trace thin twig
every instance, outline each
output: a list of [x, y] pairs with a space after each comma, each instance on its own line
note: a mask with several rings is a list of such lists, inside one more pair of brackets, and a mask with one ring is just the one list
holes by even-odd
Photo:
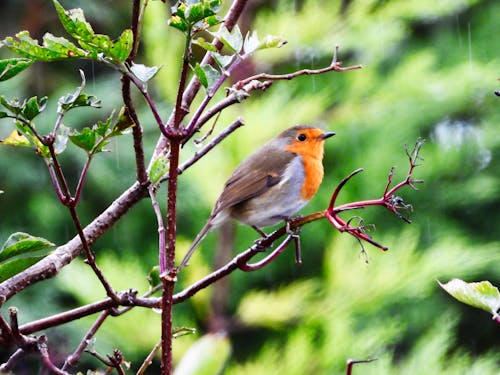
[[16, 362], [21, 360], [21, 359], [26, 353], [24, 349], [20, 348], [19, 348], [8, 358], [7, 362], [4, 363], [0, 365], [0, 372], [8, 372], [12, 370]]
[[155, 189], [152, 185], [149, 189], [149, 193], [152, 204], [153, 209], [155, 213], [157, 219], [158, 229], [158, 235], [159, 257], [159, 268], [164, 271], [166, 268], [166, 253], [165, 255], [166, 247], [166, 232], [163, 220], [163, 217], [156, 195]]
[[89, 244], [84, 233], [80, 220], [76, 211], [76, 207], [70, 206], [69, 209], [73, 222], [81, 241], [82, 245], [87, 257], [86, 262], [92, 269], [98, 278], [105, 290], [107, 295], [112, 299], [119, 302], [119, 298], [116, 293], [111, 286], [98, 266], [95, 260], [95, 256], [91, 249]]
[[[130, 77], [124, 75], [122, 78], [122, 98], [128, 114], [134, 123], [132, 131], [134, 142], [134, 146], [136, 165], [136, 175], [137, 179], [140, 183], [144, 183], [147, 181], [147, 177], [142, 138], [143, 134], [143, 130], [141, 125], [131, 96]], [[142, 8], [141, 7], [141, 0], [133, 0], [131, 23], [131, 29], [133, 33], [133, 47], [126, 61], [129, 65], [133, 62], [136, 56], [139, 44], [142, 25], [142, 18], [144, 14], [144, 10], [146, 6], [147, 0], [144, 0]]]
[[238, 82], [235, 86], [237, 90], [254, 80], [269, 80], [273, 81], [280, 80], [291, 80], [297, 77], [304, 75], [311, 75], [322, 74], [333, 71], [340, 72], [361, 69], [363, 65], [355, 65], [347, 67], [342, 67], [342, 62], [337, 61], [338, 46], [336, 46], [333, 59], [330, 65], [326, 67], [318, 69], [303, 69], [292, 73], [276, 75], [277, 74], [272, 74], [262, 73], [249, 77]]
[[[203, 146], [200, 150], [196, 151], [194, 155], [179, 166], [178, 171], [179, 175], [194, 164], [231, 134], [238, 128], [244, 125], [243, 119], [239, 118], [223, 130], [207, 144]], [[168, 176], [163, 177], [165, 178], [160, 179], [160, 184], [168, 179]]]
[[352, 369], [354, 365], [362, 363], [367, 363], [372, 362], [376, 360], [376, 358], [372, 358], [374, 359], [359, 360], [355, 360], [351, 359], [347, 360], [346, 375], [351, 375], [352, 373]]
[[92, 159], [91, 155], [88, 155], [87, 159], [82, 170], [80, 174], [80, 177], [75, 191], [74, 200], [74, 205], [78, 204], [79, 200], [80, 200], [81, 194], [86, 178], [90, 164]]
[[46, 368], [52, 372], [57, 375], [71, 375], [68, 373], [60, 369], [56, 366], [54, 364], [51, 360], [49, 355], [47, 339], [45, 335], [43, 335], [38, 338], [37, 347], [38, 350], [42, 359], [42, 362]]
[[88, 346], [90, 341], [104, 322], [109, 315], [109, 310], [104, 310], [99, 316], [90, 328], [86, 334], [83, 338], [78, 346], [72, 354], [68, 356], [61, 370], [66, 370], [70, 366], [74, 366], [78, 361], [80, 357], [83, 352]]
[[156, 344], [148, 355], [144, 360], [136, 374], [137, 375], [144, 375], [144, 374], [147, 369], [151, 364], [158, 351], [160, 350], [161, 346], [161, 340], [156, 343]]

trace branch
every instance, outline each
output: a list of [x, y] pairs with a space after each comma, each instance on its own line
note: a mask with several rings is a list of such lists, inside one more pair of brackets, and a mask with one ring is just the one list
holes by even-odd
[[304, 75], [312, 75], [321, 74], [333, 71], [340, 72], [361, 69], [363, 65], [357, 65], [346, 67], [342, 67], [342, 62], [337, 60], [337, 56], [339, 47], [336, 45], [332, 61], [330, 65], [324, 68], [318, 69], [304, 69], [291, 73], [287, 74], [277, 75], [262, 73], [249, 77], [240, 81], [233, 86], [238, 90], [252, 81], [257, 80], [257, 81], [266, 80], [276, 81], [277, 80], [291, 80], [297, 77]]
[[[0, 297], [4, 297], [7, 300], [27, 287], [35, 283], [54, 276], [64, 267], [80, 254], [83, 248], [79, 236], [75, 236], [72, 240], [57, 248], [50, 254], [29, 268], [0, 283]], [[103, 212], [92, 221], [83, 231], [89, 245], [93, 243], [113, 225], [134, 205], [148, 195], [148, 186], [135, 183], [125, 191]]]
[[335, 207], [336, 200], [343, 186], [355, 175], [362, 171], [362, 169], [356, 170], [343, 179], [337, 187], [332, 195], [330, 203], [326, 211], [326, 217], [335, 228], [341, 232], [346, 232], [361, 240], [365, 241], [385, 251], [387, 247], [376, 242], [365, 233], [367, 226], [360, 226], [354, 227], [350, 225], [351, 220], [346, 221], [339, 217], [339, 213], [344, 211], [372, 206], [383, 206], [392, 212], [401, 219], [408, 223], [412, 222], [399, 211], [402, 210], [411, 210], [412, 206], [405, 203], [401, 197], [394, 195], [397, 191], [406, 186], [416, 190], [416, 183], [423, 183], [423, 181], [413, 179], [413, 173], [418, 161], [423, 159], [419, 156], [424, 140], [419, 138], [410, 153], [405, 145], [406, 153], [408, 157], [410, 165], [406, 176], [401, 182], [390, 188], [394, 174], [394, 168], [391, 169], [388, 175], [388, 181], [383, 194], [381, 198], [377, 199], [354, 202]]
[[321, 211], [302, 217], [298, 217], [291, 220], [285, 225], [267, 236], [258, 240], [254, 245], [236, 256], [224, 266], [220, 268], [196, 282], [182, 291], [173, 295], [173, 304], [182, 302], [189, 298], [201, 290], [212, 284], [218, 280], [228, 275], [237, 269], [243, 269], [253, 266], [247, 264], [249, 260], [266, 249], [270, 248], [275, 241], [281, 237], [287, 234], [287, 231], [293, 231], [308, 223], [325, 218], [326, 216], [326, 211]]
[[[224, 19], [224, 26], [230, 31], [231, 31], [239, 18], [248, 0], [234, 0]], [[181, 107], [185, 109], [189, 109], [201, 86], [199, 80], [194, 76], [190, 81], [183, 93]], [[155, 160], [158, 156], [162, 154], [167, 147], [168, 141], [165, 135], [159, 139], [156, 145], [153, 156], [150, 163]], [[213, 59], [210, 52], [206, 52], [200, 64], [201, 66], [213, 63]], [[216, 40], [213, 44], [219, 52], [222, 47], [222, 43], [220, 41]], [[172, 113], [167, 121], [167, 125], [173, 124], [174, 120], [174, 113]], [[178, 119], [180, 123], [188, 112], [179, 113], [180, 119]]]
[[74, 366], [78, 361], [81, 355], [88, 345], [93, 336], [95, 335], [108, 316], [110, 315], [109, 310], [106, 310], [102, 312], [83, 338], [78, 346], [72, 354], [68, 356], [61, 370], [66, 370], [70, 366]]

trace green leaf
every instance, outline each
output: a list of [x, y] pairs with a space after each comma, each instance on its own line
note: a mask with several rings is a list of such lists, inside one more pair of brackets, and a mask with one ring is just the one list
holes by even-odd
[[71, 9], [66, 11], [57, 0], [53, 0], [54, 5], [60, 20], [64, 28], [71, 36], [77, 40], [81, 47], [88, 52], [86, 57], [94, 59], [99, 59], [101, 54], [117, 62], [122, 62], [127, 58], [131, 51], [133, 46], [133, 32], [129, 29], [124, 30], [119, 38], [114, 43], [109, 36], [95, 33], [91, 25], [86, 21], [82, 8]]
[[450, 282], [443, 284], [438, 281], [439, 285], [455, 298], [461, 302], [487, 311], [491, 313], [495, 316], [498, 316], [498, 311], [500, 308], [500, 291], [488, 281], [476, 282], [468, 283], [459, 279], [452, 279]]
[[217, 38], [228, 48], [234, 53], [238, 54], [241, 50], [243, 45], [243, 38], [240, 29], [236, 24], [230, 33], [225, 26], [221, 27], [219, 31], [212, 33], [213, 36]]
[[60, 114], [68, 111], [74, 108], [79, 107], [83, 107], [88, 106], [98, 108], [101, 106], [101, 101], [94, 96], [90, 96], [82, 92], [85, 86], [85, 78], [84, 74], [82, 70], [80, 70], [81, 80], [82, 78], [82, 84], [76, 89], [74, 93], [70, 93], [63, 96], [59, 98], [58, 103], [58, 107], [57, 112]]
[[5, 262], [0, 264], [0, 283], [23, 271], [39, 261], [44, 258], [47, 254], [43, 255], [31, 256], [24, 257]]
[[197, 63], [194, 69], [194, 71], [200, 82], [207, 90], [210, 90], [221, 76], [221, 73], [212, 67], [213, 66], [207, 65], [201, 66]]
[[3, 41], [6, 47], [20, 55], [31, 60], [42, 61], [50, 61], [78, 57], [87, 57], [87, 53], [76, 46], [64, 38], [60, 37], [56, 37], [49, 33], [46, 33], [43, 37], [43, 41], [42, 45], [39, 45], [37, 40], [31, 38], [28, 31], [21, 31], [14, 36], [16, 37], [6, 37]]
[[192, 40], [193, 44], [199, 45], [199, 46], [208, 51], [215, 52], [217, 52], [217, 50], [215, 46], [209, 42], [208, 42], [202, 37], [197, 37], [199, 38]]
[[0, 97], [0, 105], [1, 105], [7, 109], [14, 115], [21, 115], [23, 107], [25, 106], [25, 100], [21, 102], [18, 98], [13, 98], [10, 100], [6, 99], [3, 95], [1, 96]]
[[129, 29], [125, 29], [117, 40], [113, 42], [111, 47], [108, 53], [110, 57], [118, 61], [122, 62], [126, 60], [130, 54], [132, 50], [133, 46], [133, 32]]
[[198, 62], [194, 68], [194, 72], [201, 84], [206, 88], [208, 87], [208, 79], [204, 70], [200, 65]]
[[47, 251], [53, 248], [55, 244], [43, 238], [33, 236], [27, 233], [19, 232], [10, 235], [0, 250], [0, 262], [23, 255], [32, 255], [36, 253], [38, 256], [40, 251]]
[[181, 31], [182, 32], [186, 32], [188, 29], [188, 24], [185, 19], [182, 18], [177, 15], [172, 15], [169, 20], [168, 23], [168, 25]]
[[145, 83], [152, 79], [156, 74], [159, 70], [161, 68], [157, 66], [153, 66], [151, 67], [141, 64], [137, 64], [133, 63], [130, 67], [130, 71], [140, 80], [144, 83]]
[[9, 79], [13, 77], [21, 72], [30, 66], [34, 62], [30, 59], [22, 58], [12, 58], [8, 59], [0, 60], [0, 81], [4, 81]]
[[112, 133], [117, 135], [122, 134], [125, 130], [130, 128], [134, 126], [135, 124], [132, 118], [131, 117], [127, 107], [123, 106], [121, 109], [117, 119], [113, 126]]
[[152, 184], [156, 183], [167, 173], [169, 165], [168, 160], [168, 159], [165, 155], [161, 155], [154, 161], [149, 172], [149, 178]]
[[190, 23], [194, 25], [196, 23], [208, 17], [213, 16], [220, 10], [220, 1], [201, 1], [188, 5], [184, 11], [185, 17]]
[[92, 128], [96, 133], [98, 135], [102, 137], [103, 137], [108, 133], [111, 126], [112, 119], [113, 113], [104, 122], [102, 121], [98, 121]]
[[70, 141], [77, 146], [88, 152], [92, 151], [96, 143], [96, 132], [88, 127], [84, 127], [81, 132], [75, 131], [69, 136]]
[[4, 118], [9, 116], [7, 112], [0, 111], [0, 118]]
[[152, 289], [157, 286], [160, 285], [161, 282], [159, 274], [159, 266], [154, 266], [149, 273], [147, 279], [150, 286], [150, 289]]
[[31, 143], [29, 141], [22, 133], [17, 130], [13, 130], [8, 137], [1, 141], [0, 142], [1, 145], [8, 145], [18, 147], [31, 147]]
[[40, 100], [35, 96], [27, 100], [22, 110], [22, 113], [23, 117], [30, 121], [42, 112], [46, 107], [48, 98], [46, 96], [41, 98]]
[[210, 27], [214, 26], [222, 22], [224, 20], [217, 16], [211, 16], [204, 19], [205, 24], [206, 22], [207, 28]]
[[258, 49], [275, 48], [279, 48], [286, 44], [288, 42], [284, 38], [279, 36], [267, 35], [261, 42], [258, 48]]

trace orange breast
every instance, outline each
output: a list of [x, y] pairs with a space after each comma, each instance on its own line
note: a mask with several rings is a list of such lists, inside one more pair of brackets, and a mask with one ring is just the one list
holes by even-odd
[[304, 154], [303, 158], [303, 162], [305, 171], [305, 180], [301, 190], [301, 195], [303, 199], [310, 200], [314, 195], [317, 191], [322, 181], [323, 177], [323, 167], [321, 159], [310, 157]]

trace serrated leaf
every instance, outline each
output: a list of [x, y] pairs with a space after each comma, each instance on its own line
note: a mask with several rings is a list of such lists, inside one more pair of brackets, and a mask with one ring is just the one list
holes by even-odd
[[13, 77], [21, 72], [30, 66], [33, 62], [33, 60], [24, 58], [12, 58], [8, 59], [0, 60], [0, 81], [4, 81], [9, 79]]
[[98, 121], [92, 128], [96, 133], [98, 135], [102, 137], [104, 137], [109, 131], [111, 127], [112, 117], [113, 113], [111, 116], [107, 118], [105, 122], [101, 121]]
[[452, 279], [450, 282], [443, 284], [438, 281], [439, 285], [455, 298], [461, 302], [487, 311], [491, 313], [495, 316], [498, 316], [498, 311], [500, 308], [500, 291], [488, 281], [476, 282], [468, 283], [459, 279]]
[[216, 25], [224, 21], [223, 20], [223, 19], [215, 15], [214, 16], [206, 17], [204, 20], [205, 24], [206, 22], [207, 27], [211, 27]]
[[36, 237], [31, 235], [27, 233], [19, 232], [11, 234], [2, 246], [0, 250], [0, 262], [22, 255], [34, 254], [44, 250], [48, 250], [52, 248], [55, 244], [41, 237]]
[[9, 100], [7, 99], [2, 95], [1, 97], [0, 95], [0, 105], [1, 105], [7, 109], [15, 115], [20, 115], [24, 106], [26, 101], [25, 100], [21, 102], [18, 98], [13, 98]]
[[29, 98], [26, 102], [22, 110], [22, 113], [23, 117], [30, 121], [38, 115], [45, 109], [47, 102], [48, 97], [42, 97], [39, 101], [36, 96]]
[[236, 24], [230, 33], [225, 26], [221, 27], [219, 31], [212, 33], [213, 36], [217, 38], [228, 48], [234, 53], [236, 54], [240, 52], [242, 48], [243, 44], [243, 38], [240, 29]]
[[76, 131], [69, 136], [70, 141], [77, 146], [88, 152], [92, 151], [96, 143], [96, 132], [87, 127], [83, 128], [81, 132]]
[[133, 32], [129, 29], [125, 29], [117, 40], [113, 42], [111, 47], [109, 51], [109, 56], [118, 61], [122, 62], [126, 60], [132, 50], [133, 46]]
[[185, 19], [182, 18], [178, 15], [172, 15], [169, 20], [168, 23], [168, 25], [181, 31], [182, 32], [186, 32], [188, 29], [188, 24]]
[[137, 64], [133, 63], [130, 67], [130, 71], [140, 80], [144, 83], [145, 83], [152, 79], [156, 74], [159, 70], [161, 68], [157, 66], [153, 66], [151, 67], [141, 64]]
[[208, 51], [215, 52], [217, 52], [217, 50], [215, 46], [209, 42], [208, 42], [203, 38], [201, 37], [197, 37], [199, 38], [192, 40], [193, 44], [199, 45], [199, 46]]
[[64, 28], [72, 37], [76, 39], [82, 48], [88, 51], [87, 56], [89, 58], [98, 59], [101, 53], [106, 57], [118, 62], [123, 62], [129, 55], [133, 45], [133, 32], [129, 29], [124, 30], [119, 38], [114, 43], [109, 36], [95, 33], [91, 25], [86, 21], [83, 10], [79, 8], [65, 10], [57, 0], [53, 0], [54, 5], [60, 20]]
[[206, 18], [207, 17], [214, 16], [220, 7], [220, 1], [218, 6], [212, 6], [212, 2], [202, 1], [188, 5], [184, 12], [186, 18], [189, 23], [194, 24]]
[[29, 60], [46, 61], [51, 61], [69, 58], [80, 57], [87, 57], [87, 53], [76, 46], [64, 38], [60, 37], [56, 37], [49, 33], [46, 33], [43, 37], [42, 45], [39, 45], [37, 40], [32, 39], [28, 31], [21, 31], [14, 36], [16, 37], [6, 37], [3, 41], [6, 47], [22, 56], [31, 59]]
[[8, 145], [18, 147], [29, 147], [32, 145], [31, 144], [27, 138], [20, 132], [17, 130], [13, 130], [8, 137], [1, 141], [0, 140], [0, 144], [4, 145]]
[[149, 178], [152, 184], [156, 183], [167, 173], [169, 165], [168, 160], [168, 159], [165, 155], [161, 155], [154, 161], [149, 172]]

